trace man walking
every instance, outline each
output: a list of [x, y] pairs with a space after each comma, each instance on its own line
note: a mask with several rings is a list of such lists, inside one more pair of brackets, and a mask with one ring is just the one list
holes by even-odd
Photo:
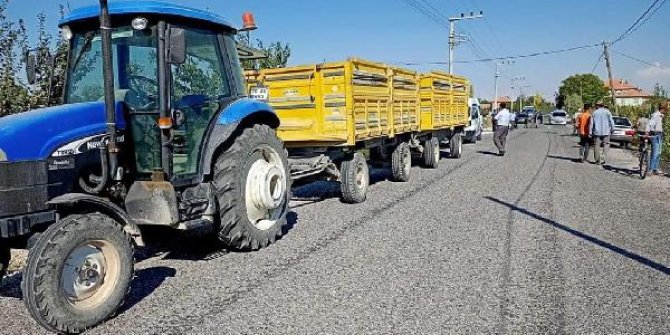
[[506, 139], [509, 132], [511, 118], [511, 114], [507, 107], [506, 103], [500, 103], [500, 109], [495, 116], [496, 126], [494, 136], [494, 143], [499, 151], [498, 156], [504, 156], [505, 154]]
[[591, 142], [590, 133], [590, 122], [592, 109], [592, 105], [588, 103], [584, 105], [583, 111], [579, 115], [575, 122], [576, 126], [580, 139], [580, 161], [585, 162], [588, 157]]
[[604, 165], [606, 164], [606, 159], [610, 144], [610, 137], [614, 130], [614, 122], [610, 110], [605, 107], [603, 101], [598, 101], [596, 104], [596, 109], [591, 116], [590, 127], [591, 134], [595, 139], [595, 164]]
[[657, 111], [653, 113], [647, 125], [647, 132], [651, 137], [652, 151], [649, 168], [654, 175], [663, 175], [663, 172], [659, 169], [661, 152], [662, 152], [663, 134], [663, 118], [665, 113], [667, 113], [667, 105], [659, 105]]

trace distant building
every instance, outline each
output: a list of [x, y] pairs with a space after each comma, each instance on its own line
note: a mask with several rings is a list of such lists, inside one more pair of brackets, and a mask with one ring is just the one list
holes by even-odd
[[[636, 87], [629, 84], [628, 81], [621, 79], [615, 79], [613, 85], [615, 96], [616, 105], [621, 106], [640, 106], [644, 104], [651, 96], [651, 94], [647, 93]], [[609, 82], [605, 79], [605, 86], [609, 89], [610, 87]]]
[[[482, 103], [481, 102], [480, 107], [485, 113], [489, 113], [492, 109], [497, 109], [497, 106], [493, 106], [494, 99], [490, 99], [492, 100], [488, 100], [489, 102]], [[508, 96], [502, 96], [497, 98], [497, 102], [498, 104], [503, 103], [501, 102], [507, 103], [508, 109], [511, 107], [512, 99]]]

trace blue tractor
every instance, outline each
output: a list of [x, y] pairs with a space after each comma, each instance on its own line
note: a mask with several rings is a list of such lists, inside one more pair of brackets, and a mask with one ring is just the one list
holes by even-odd
[[208, 227], [225, 247], [242, 250], [256, 250], [272, 243], [286, 232], [290, 182], [286, 150], [274, 132], [280, 121], [269, 105], [247, 98], [235, 37], [236, 28], [220, 16], [201, 10], [157, 2], [141, 1], [107, 3], [101, 0], [100, 5], [72, 10], [59, 23], [62, 35], [70, 42], [62, 105], [0, 118], [0, 263], [4, 272], [9, 261], [9, 248], [30, 248], [22, 282], [23, 298], [30, 313], [40, 325], [54, 332], [79, 333], [102, 322], [114, 313], [123, 301], [133, 276], [134, 247], [143, 245], [141, 225], [156, 225], [185, 230]]

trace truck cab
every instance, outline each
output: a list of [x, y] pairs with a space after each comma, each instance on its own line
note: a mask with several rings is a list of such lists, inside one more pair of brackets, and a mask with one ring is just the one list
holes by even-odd
[[[59, 23], [62, 35], [69, 43], [67, 73], [64, 88], [63, 105], [29, 111], [0, 119], [0, 273], [9, 261], [9, 248], [31, 247], [22, 282], [24, 301], [31, 315], [44, 327], [55, 332], [77, 333], [93, 327], [111, 316], [121, 303], [133, 277], [133, 247], [143, 245], [141, 226], [151, 225], [184, 230], [206, 228], [219, 238], [222, 247], [243, 250], [257, 250], [272, 243], [286, 232], [290, 182], [285, 148], [275, 133], [279, 120], [270, 105], [247, 98], [235, 37], [237, 29], [225, 19], [208, 11], [153, 1], [111, 2], [101, 0], [100, 5], [73, 9]], [[43, 266], [45, 260], [54, 266]]]
[[481, 110], [479, 100], [476, 98], [469, 98], [468, 103], [470, 115], [470, 121], [468, 125], [464, 130], [465, 132], [464, 140], [465, 140], [471, 143], [474, 143], [480, 140], [482, 135], [483, 129], [483, 119], [481, 114]]

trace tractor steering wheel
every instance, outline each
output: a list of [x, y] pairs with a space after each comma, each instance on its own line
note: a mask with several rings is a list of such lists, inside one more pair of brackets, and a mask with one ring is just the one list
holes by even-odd
[[156, 80], [144, 76], [131, 74], [127, 76], [129, 85], [129, 91], [126, 98], [126, 103], [134, 109], [139, 110], [149, 110], [157, 108], [157, 94], [151, 92], [158, 92], [158, 84]]

